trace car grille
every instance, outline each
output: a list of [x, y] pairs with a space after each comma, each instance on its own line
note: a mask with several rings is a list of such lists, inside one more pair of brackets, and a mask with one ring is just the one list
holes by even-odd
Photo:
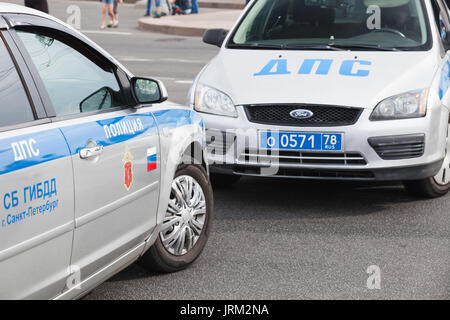
[[[362, 108], [343, 107], [339, 106], [313, 105], [248, 105], [243, 107], [250, 122], [275, 125], [296, 126], [342, 126], [351, 125], [357, 122], [362, 112]], [[306, 119], [298, 119], [294, 118], [289, 114], [293, 111], [298, 109], [303, 109], [311, 111], [314, 115], [310, 118]]]
[[252, 163], [260, 165], [270, 165], [274, 163], [282, 165], [329, 165], [356, 166], [362, 166], [367, 165], [367, 162], [363, 156], [359, 153], [350, 152], [346, 153], [322, 152], [310, 152], [288, 151], [279, 151], [275, 154], [269, 150], [265, 153], [263, 153], [248, 149], [240, 156], [239, 161], [245, 163]]

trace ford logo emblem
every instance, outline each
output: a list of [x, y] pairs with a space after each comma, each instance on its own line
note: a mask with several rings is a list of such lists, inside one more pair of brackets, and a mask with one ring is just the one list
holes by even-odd
[[312, 111], [304, 109], [298, 109], [290, 112], [290, 116], [293, 118], [298, 119], [308, 119], [314, 116], [314, 114]]

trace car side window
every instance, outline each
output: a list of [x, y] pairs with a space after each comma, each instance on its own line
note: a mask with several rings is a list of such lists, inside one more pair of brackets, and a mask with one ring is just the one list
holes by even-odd
[[437, 0], [432, 0], [431, 2], [432, 4], [433, 12], [436, 24], [437, 27], [440, 34], [441, 38], [442, 41], [446, 40], [447, 36], [448, 13], [443, 10], [440, 10], [445, 6], [441, 3], [440, 5]]
[[89, 58], [76, 49], [57, 38], [51, 37], [39, 33], [17, 30], [18, 34], [33, 61], [44, 84], [55, 110], [56, 116], [63, 116], [95, 111], [100, 111], [125, 105], [125, 99], [113, 68], [107, 63], [99, 61], [93, 62], [94, 58]]
[[15, 125], [32, 121], [35, 119], [29, 100], [21, 80], [15, 66], [5, 45], [1, 37], [0, 38], [0, 102], [1, 100], [0, 109], [0, 127]]

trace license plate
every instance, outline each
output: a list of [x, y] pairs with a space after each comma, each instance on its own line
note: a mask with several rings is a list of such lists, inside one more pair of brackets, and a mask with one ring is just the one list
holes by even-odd
[[260, 132], [260, 148], [263, 149], [286, 150], [321, 151], [343, 151], [343, 133], [313, 133], [291, 132], [268, 132]]

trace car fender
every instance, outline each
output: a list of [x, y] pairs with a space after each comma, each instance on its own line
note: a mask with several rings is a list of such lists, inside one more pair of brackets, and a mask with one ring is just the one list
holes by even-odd
[[163, 223], [170, 195], [172, 182], [178, 167], [182, 164], [184, 160], [191, 158], [189, 153], [192, 145], [197, 146], [194, 150], [195, 164], [203, 164], [207, 168], [205, 153], [206, 149], [205, 134], [203, 121], [198, 113], [188, 108], [166, 103], [157, 108], [151, 110], [158, 127], [160, 139], [160, 146], [159, 163], [161, 175], [160, 182], [160, 193], [158, 207], [157, 222], [157, 226], [152, 235], [148, 240], [144, 252], [152, 245], [156, 239], [159, 232], [159, 228]]

